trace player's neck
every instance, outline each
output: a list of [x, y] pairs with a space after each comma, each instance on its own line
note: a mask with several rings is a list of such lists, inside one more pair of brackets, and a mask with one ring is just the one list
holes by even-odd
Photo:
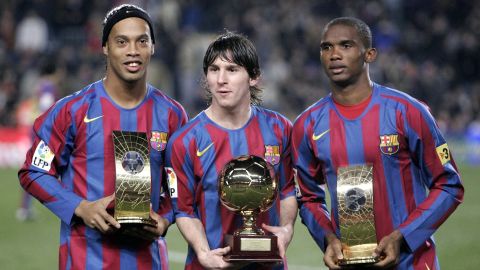
[[234, 109], [229, 109], [223, 108], [219, 106], [216, 106], [212, 104], [205, 111], [207, 117], [220, 126], [227, 129], [238, 129], [243, 127], [249, 120], [251, 116], [251, 105], [246, 106], [238, 107]]
[[360, 103], [370, 97], [372, 93], [373, 89], [373, 85], [371, 81], [367, 78], [366, 80], [360, 80], [354, 84], [350, 84], [346, 86], [340, 86], [332, 83], [332, 96], [335, 101], [343, 105], [355, 105]]
[[120, 80], [113, 79], [107, 76], [103, 80], [105, 90], [115, 103], [121, 107], [127, 109], [135, 108], [137, 106], [142, 102], [145, 97], [147, 90], [146, 79], [142, 79], [131, 83]]

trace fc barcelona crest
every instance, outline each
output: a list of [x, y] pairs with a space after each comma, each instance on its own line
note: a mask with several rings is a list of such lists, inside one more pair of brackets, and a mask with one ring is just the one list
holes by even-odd
[[150, 142], [151, 148], [157, 151], [162, 151], [165, 149], [167, 142], [167, 133], [164, 132], [152, 131]]
[[399, 148], [398, 136], [399, 135], [396, 134], [392, 135], [381, 135], [380, 138], [380, 149], [383, 154], [392, 155], [398, 152]]
[[273, 165], [275, 165], [279, 163], [280, 159], [280, 155], [279, 146], [270, 145], [266, 145], [265, 148], [265, 157], [266, 161]]

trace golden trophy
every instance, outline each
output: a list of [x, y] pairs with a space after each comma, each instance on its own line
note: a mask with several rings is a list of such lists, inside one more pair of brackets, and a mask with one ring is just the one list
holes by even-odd
[[374, 257], [373, 253], [377, 245], [374, 219], [373, 204], [373, 165], [359, 165], [357, 166], [339, 167], [337, 177], [337, 194], [340, 232], [344, 259], [339, 262], [340, 265], [347, 265], [356, 266], [372, 264], [378, 261], [378, 258]]
[[262, 158], [250, 155], [251, 156], [241, 156], [230, 161], [225, 165], [218, 178], [219, 196], [222, 203], [226, 208], [242, 215], [243, 219], [243, 225], [231, 235], [225, 235], [225, 244], [231, 247], [231, 252], [223, 258], [227, 261], [273, 262], [278, 262], [282, 261], [277, 246], [277, 236], [266, 232], [256, 226], [256, 217], [260, 212], [264, 212], [270, 208], [277, 196], [278, 192], [278, 183], [272, 166]]
[[114, 217], [121, 225], [120, 233], [131, 236], [142, 238], [151, 239], [147, 236], [149, 233], [142, 229], [144, 225], [149, 226], [156, 227], [156, 221], [150, 217], [150, 206], [151, 180], [149, 150], [149, 143], [145, 132], [112, 131], [115, 156], [116, 182], [115, 180], [115, 204]]

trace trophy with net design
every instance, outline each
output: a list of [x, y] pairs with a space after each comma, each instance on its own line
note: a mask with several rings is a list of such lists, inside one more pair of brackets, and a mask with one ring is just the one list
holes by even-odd
[[144, 225], [155, 227], [157, 222], [150, 217], [150, 204], [151, 182], [149, 150], [149, 145], [146, 134], [142, 132], [113, 131], [113, 140], [115, 156], [115, 168], [116, 172], [115, 189], [115, 204], [114, 217], [121, 225], [120, 233], [134, 237], [151, 239], [145, 236], [149, 233], [142, 229]]
[[348, 265], [355, 266], [373, 264], [379, 260], [372, 255], [377, 245], [374, 220], [373, 203], [373, 165], [359, 165], [354, 166], [342, 167], [338, 168], [337, 181], [337, 195], [339, 220], [342, 248], [344, 259], [339, 262], [340, 265]]

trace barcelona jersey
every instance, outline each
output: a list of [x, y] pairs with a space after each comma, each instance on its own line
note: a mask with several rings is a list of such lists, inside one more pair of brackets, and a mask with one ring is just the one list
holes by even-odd
[[[290, 152], [290, 140], [291, 124], [289, 120], [277, 113], [257, 106], [251, 106], [252, 115], [243, 127], [233, 130], [226, 129], [218, 125], [208, 118], [205, 112], [200, 113], [172, 137], [167, 148], [167, 171], [172, 200], [176, 217], [187, 217], [199, 219], [203, 224], [209, 245], [211, 249], [224, 247], [224, 235], [234, 233], [242, 224], [241, 216], [229, 210], [221, 204], [218, 193], [218, 177], [221, 171], [229, 161], [242, 155], [254, 155], [263, 158], [273, 166], [279, 183], [279, 191], [278, 198], [270, 209], [260, 214], [257, 219], [258, 228], [262, 223], [279, 226], [280, 220], [280, 200], [294, 195], [294, 186]], [[202, 269], [191, 246], [187, 256], [186, 269]]]
[[[131, 109], [120, 108], [107, 94], [102, 81], [98, 81], [71, 95], [60, 100], [35, 121], [34, 128], [35, 137], [32, 148], [28, 151], [25, 162], [19, 173], [20, 182], [24, 189], [30, 193], [61, 219], [59, 269], [164, 269], [168, 267], [166, 248], [163, 238], [136, 248], [121, 247], [112, 242], [109, 238], [98, 231], [85, 226], [74, 214], [75, 209], [82, 200], [94, 201], [114, 193], [115, 189], [115, 161], [112, 134], [114, 130], [146, 133], [149, 146], [149, 152], [151, 176], [151, 199], [152, 209], [173, 223], [173, 213], [170, 200], [164, 191], [164, 160], [167, 141], [173, 132], [180, 128], [187, 121], [185, 112], [181, 105], [148, 84], [145, 99], [137, 106]], [[113, 211], [113, 206], [109, 206], [108, 211]]]
[[[326, 250], [325, 235], [330, 231], [340, 236], [337, 192], [336, 194], [338, 169], [342, 167], [368, 164], [373, 166], [374, 225], [378, 242], [397, 228], [403, 235], [408, 249], [401, 252], [398, 269], [438, 269], [433, 233], [454, 210], [463, 199], [463, 188], [460, 177], [448, 146], [427, 106], [407, 94], [373, 83], [373, 91], [370, 103], [363, 112], [355, 119], [344, 118], [337, 109], [330, 95], [313, 104], [296, 119], [292, 133], [293, 161], [299, 183], [300, 216], [320, 248]], [[326, 202], [327, 188], [331, 199], [331, 209], [327, 209]]]

